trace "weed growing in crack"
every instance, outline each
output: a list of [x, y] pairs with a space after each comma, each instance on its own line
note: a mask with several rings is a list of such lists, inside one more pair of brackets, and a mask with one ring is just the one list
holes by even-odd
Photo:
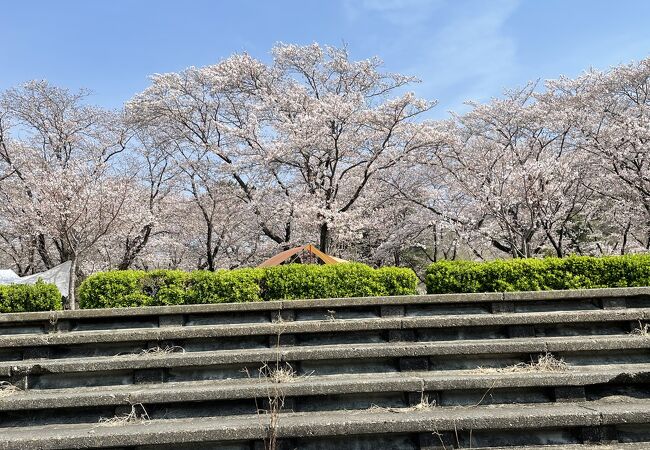
[[169, 346], [161, 347], [157, 346], [155, 347], [141, 350], [137, 355], [143, 356], [153, 354], [159, 354], [180, 353], [185, 353], [185, 349], [179, 346]]
[[424, 394], [422, 391], [421, 395], [421, 399], [419, 403], [415, 405], [410, 407], [411, 410], [418, 411], [428, 410], [432, 409], [437, 406], [435, 400], [430, 400], [428, 395]]
[[[375, 404], [371, 404], [367, 409], [366, 411], [377, 412], [382, 412], [401, 413], [406, 412], [409, 410], [407, 408], [403, 408], [383, 407]], [[359, 414], [361, 411], [357, 412], [352, 414]]]
[[389, 407], [384, 407], [374, 404], [373, 404], [366, 410], [369, 411], [379, 412], [381, 411], [395, 413], [406, 413], [416, 411], [427, 411], [432, 409], [437, 406], [435, 400], [431, 400], [428, 394], [421, 390], [421, 395], [419, 403], [408, 407], [397, 408]]
[[111, 418], [100, 418], [99, 423], [103, 425], [110, 426], [117, 426], [126, 424], [137, 423], [141, 423], [148, 422], [151, 420], [145, 408], [142, 403], [139, 403], [131, 405], [131, 411], [127, 413], [121, 415], [117, 415]]
[[561, 358], [557, 358], [549, 352], [546, 353], [539, 355], [536, 362], [532, 362], [528, 364], [523, 364], [524, 371], [559, 372], [568, 370], [568, 364]]
[[643, 324], [640, 320], [638, 322], [639, 326], [633, 329], [630, 334], [637, 336], [646, 338], [650, 337], [650, 324], [646, 323], [647, 324]]
[[48, 321], [50, 325], [52, 328], [56, 327], [56, 326], [58, 322], [58, 316], [57, 314], [52, 312], [52, 313], [49, 314]]
[[[281, 335], [284, 330], [279, 330], [277, 334], [275, 345], [275, 362], [270, 364], [266, 362], [258, 369], [257, 380], [264, 386], [266, 396], [264, 400], [264, 407], [260, 407], [260, 399], [255, 397], [255, 405], [260, 427], [265, 432], [264, 445], [265, 450], [278, 450], [278, 430], [281, 414], [285, 407], [285, 402], [286, 394], [284, 390], [284, 385], [291, 382], [307, 377], [311, 375], [298, 375], [290, 364], [282, 362], [281, 347]], [[250, 378], [252, 378], [248, 369], [244, 369], [244, 373]]]
[[[456, 423], [454, 424], [453, 436], [451, 431], [446, 433], [440, 432], [435, 426], [432, 432], [435, 440], [439, 441], [439, 446], [442, 450], [453, 449], [461, 449], [466, 448], [473, 449], [472, 440], [473, 429], [471, 428], [468, 430], [469, 434], [469, 447], [464, 447], [461, 441]], [[438, 448], [438, 445], [435, 447]]]
[[185, 353], [185, 349], [180, 346], [169, 346], [161, 347], [157, 346], [151, 348], [143, 349], [137, 352], [120, 353], [116, 355], [117, 357], [134, 356], [132, 355], [141, 356], [145, 356], [166, 354], [177, 353]]
[[537, 361], [534, 360], [528, 363], [519, 363], [511, 366], [500, 368], [489, 368], [479, 367], [475, 370], [481, 373], [506, 373], [529, 372], [562, 372], [568, 370], [569, 366], [562, 358], [556, 358], [551, 352], [546, 352], [537, 356]]
[[5, 396], [11, 395], [21, 391], [21, 389], [7, 381], [0, 381], [0, 397]]
[[265, 378], [270, 381], [274, 383], [286, 383], [294, 381], [298, 376], [296, 372], [290, 364], [278, 365], [274, 367], [269, 366], [268, 363], [264, 363], [264, 365], [259, 369], [260, 375], [260, 379]]

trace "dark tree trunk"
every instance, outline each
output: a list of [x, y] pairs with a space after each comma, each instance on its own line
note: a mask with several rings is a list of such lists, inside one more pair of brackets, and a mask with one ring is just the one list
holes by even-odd
[[211, 271], [215, 271], [214, 256], [212, 249], [213, 235], [213, 228], [211, 223], [208, 223], [206, 241], [206, 254], [207, 270]]
[[125, 246], [125, 250], [121, 260], [118, 266], [118, 270], [126, 270], [130, 268], [134, 262], [136, 258], [146, 246], [149, 240], [153, 228], [153, 224], [147, 224], [140, 232], [139, 236], [132, 240], [128, 239]]
[[71, 264], [70, 270], [68, 274], [69, 291], [66, 303], [66, 309], [71, 310], [77, 309], [76, 298], [76, 294], [77, 268], [77, 257], [73, 256], [70, 260]]
[[327, 253], [329, 252], [329, 231], [327, 223], [322, 223], [320, 227], [320, 237], [319, 248], [322, 252]]
[[53, 261], [51, 256], [47, 248], [46, 239], [43, 234], [39, 234], [36, 239], [37, 250], [47, 270], [57, 265]]

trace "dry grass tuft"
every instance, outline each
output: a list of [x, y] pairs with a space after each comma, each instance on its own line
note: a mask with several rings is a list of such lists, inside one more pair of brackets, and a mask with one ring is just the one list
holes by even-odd
[[7, 381], [0, 381], [0, 397], [5, 396], [11, 395], [21, 391], [21, 389]]
[[146, 410], [142, 404], [139, 403], [131, 405], [131, 411], [127, 413], [110, 418], [100, 418], [99, 423], [103, 425], [112, 426], [117, 426], [132, 423], [140, 423], [147, 422], [151, 420]]
[[555, 372], [559, 372], [564, 371], [568, 369], [568, 365], [562, 358], [558, 359], [552, 353], [547, 352], [544, 354], [538, 356], [537, 362], [533, 362], [529, 364], [529, 370], [536, 371]]
[[630, 334], [641, 337], [650, 337], [650, 324], [643, 324], [640, 320], [638, 321], [639, 325], [638, 327], [632, 330]]
[[[299, 375], [290, 364], [282, 361], [281, 344], [281, 336], [286, 327], [278, 327], [277, 337], [275, 345], [276, 355], [275, 361], [270, 365], [266, 361], [258, 370], [257, 380], [264, 385], [266, 396], [264, 405], [260, 405], [259, 399], [255, 397], [255, 404], [260, 428], [265, 431], [264, 446], [264, 450], [278, 450], [278, 429], [281, 416], [281, 412], [285, 409], [285, 400], [286, 394], [284, 388], [285, 384], [309, 377], [314, 372], [307, 374]], [[284, 320], [279, 314], [272, 322], [282, 324]], [[249, 378], [253, 378], [247, 367], [241, 371]]]
[[421, 394], [421, 399], [419, 403], [415, 405], [408, 407], [398, 408], [388, 407], [384, 407], [374, 404], [373, 404], [366, 410], [369, 411], [379, 412], [381, 411], [385, 412], [398, 413], [404, 413], [416, 411], [425, 411], [430, 410], [436, 407], [436, 403], [434, 400], [430, 400], [428, 395], [423, 392]]
[[273, 366], [271, 366], [267, 363], [265, 363], [259, 370], [259, 380], [268, 380], [277, 384], [294, 382], [303, 379], [310, 377], [313, 373], [299, 375], [290, 364], [281, 364], [277, 363]]
[[568, 370], [568, 364], [562, 359], [557, 358], [552, 354], [548, 352], [538, 355], [537, 361], [532, 361], [529, 363], [519, 363], [512, 366], [501, 368], [486, 368], [480, 367], [476, 370], [481, 373], [506, 373], [529, 372], [562, 372]]
[[[372, 405], [367, 408], [367, 411], [378, 412], [387, 412], [400, 413], [405, 412], [408, 410], [405, 408], [400, 408], [384, 407], [374, 404], [370, 404]], [[351, 414], [356, 415], [361, 413], [361, 411], [356, 411]]]
[[428, 395], [422, 393], [420, 402], [418, 404], [411, 407], [409, 409], [416, 411], [430, 410], [436, 407], [436, 403], [435, 400], [430, 400]]
[[138, 356], [144, 356], [165, 354], [178, 353], [185, 353], [185, 348], [178, 346], [170, 346], [160, 347], [159, 346], [141, 350], [137, 352], [129, 353], [120, 353], [115, 356], [121, 357], [137, 355]]
[[285, 383], [293, 381], [297, 376], [296, 372], [291, 366], [287, 364], [288, 365], [271, 368], [266, 364], [266, 368], [261, 368], [267, 375], [265, 377], [274, 383]]
[[138, 354], [142, 356], [146, 355], [155, 354], [183, 353], [185, 353], [185, 349], [179, 346], [166, 346], [162, 348], [158, 346], [153, 348], [145, 349], [141, 350]]
[[[283, 384], [291, 382], [303, 376], [299, 376], [290, 364], [283, 364], [280, 362], [279, 347], [279, 334], [278, 337], [278, 355], [275, 364], [271, 365], [265, 363], [258, 369], [258, 379], [262, 382], [271, 381], [271, 385], [267, 384], [266, 391], [266, 404], [264, 408], [261, 408], [256, 397], [255, 402], [258, 418], [261, 428], [266, 428], [266, 436], [264, 440], [264, 446], [265, 450], [277, 450], [278, 446], [277, 442], [278, 438], [277, 433], [281, 412], [285, 407], [285, 393], [283, 389]], [[245, 373], [250, 377], [249, 369], [244, 369]], [[267, 421], [268, 425], [264, 426], [263, 421]]]

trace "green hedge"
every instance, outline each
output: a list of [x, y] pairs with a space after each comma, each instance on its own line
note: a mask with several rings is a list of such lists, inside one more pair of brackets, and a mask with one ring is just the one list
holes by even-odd
[[416, 293], [417, 278], [412, 270], [392, 267], [379, 269], [374, 269], [361, 264], [347, 264], [312, 266], [295, 264], [266, 269], [264, 278], [265, 294], [265, 300], [312, 298], [356, 297], [412, 294]]
[[427, 268], [426, 283], [428, 293], [457, 293], [584, 289], [610, 287], [650, 286], [650, 255], [646, 254], [598, 257], [578, 256], [560, 258], [495, 260], [487, 262], [457, 261], [443, 261], [432, 264]]
[[244, 302], [286, 299], [397, 295], [416, 294], [417, 277], [412, 270], [392, 267], [373, 269], [362, 264], [351, 263], [324, 266], [291, 264], [265, 269], [247, 269], [187, 272], [171, 270], [158, 270], [149, 272], [132, 270], [97, 273], [87, 278], [78, 288], [80, 308], [97, 308], [207, 303]]
[[38, 280], [34, 285], [19, 284], [11, 285], [0, 285], [0, 313], [58, 310], [62, 310], [62, 297], [55, 284], [46, 284], [42, 280]]
[[89, 276], [80, 286], [78, 291], [80, 308], [100, 308], [171, 305], [205, 303], [240, 302], [262, 301], [260, 283], [264, 271], [257, 269], [241, 269], [232, 271], [220, 270], [215, 272], [203, 271], [187, 272], [175, 270], [157, 270], [149, 272], [134, 270], [102, 272]]

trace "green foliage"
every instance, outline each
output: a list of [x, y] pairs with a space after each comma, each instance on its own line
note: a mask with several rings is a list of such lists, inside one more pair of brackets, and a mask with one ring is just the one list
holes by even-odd
[[386, 295], [386, 291], [375, 276], [375, 271], [366, 265], [350, 263], [352, 264], [322, 265], [318, 266], [294, 264], [278, 266], [267, 269], [265, 275], [265, 300], [312, 298], [329, 298]]
[[135, 270], [127, 270], [123, 271], [115, 271], [98, 273], [90, 276], [79, 286], [78, 290], [79, 304], [80, 308], [104, 308], [138, 306], [149, 304], [150, 299], [142, 290], [143, 282], [146, 272]]
[[142, 306], [156, 306], [184, 304], [189, 276], [188, 272], [173, 270], [157, 270], [149, 272], [132, 270], [97, 273], [90, 276], [81, 284], [78, 291], [80, 308], [104, 308]]
[[239, 269], [234, 271], [220, 270], [215, 272], [205, 271], [197, 271], [189, 274], [189, 284], [186, 299], [186, 303], [194, 304], [207, 303], [221, 303], [262, 301], [260, 284], [264, 274], [264, 271], [260, 269]]
[[56, 310], [62, 309], [62, 298], [60, 293], [54, 284], [46, 284], [42, 280], [38, 280], [34, 285], [14, 284], [16, 285], [4, 285], [0, 286], [0, 313], [41, 311]]
[[264, 269], [248, 269], [186, 272], [170, 270], [160, 270], [149, 272], [131, 270], [99, 273], [90, 276], [78, 287], [80, 308], [97, 308], [209, 303], [245, 302], [284, 299], [371, 296], [415, 294], [417, 279], [412, 270], [400, 268], [384, 268], [375, 270], [365, 265], [353, 263], [321, 266], [313, 265], [287, 265]]
[[186, 292], [186, 286], [188, 278], [188, 273], [183, 271], [173, 270], [156, 270], [149, 272], [145, 272], [140, 281], [141, 291], [148, 299], [146, 305], [151, 306], [179, 305], [184, 303]]
[[418, 278], [413, 270], [409, 269], [394, 267], [384, 267], [375, 270], [375, 277], [386, 290], [386, 295], [413, 295], [417, 293]]
[[346, 263], [333, 265], [305, 265], [295, 264], [283, 265], [265, 269], [263, 280], [263, 296], [265, 300], [318, 298], [332, 298], [416, 294], [417, 277], [411, 269], [392, 267], [377, 269], [358, 263]]
[[433, 293], [493, 292], [580, 289], [612, 287], [650, 286], [650, 254], [611, 256], [602, 257], [574, 256], [563, 258], [497, 260], [486, 262], [458, 261], [441, 261], [428, 266], [426, 280], [427, 292]]

